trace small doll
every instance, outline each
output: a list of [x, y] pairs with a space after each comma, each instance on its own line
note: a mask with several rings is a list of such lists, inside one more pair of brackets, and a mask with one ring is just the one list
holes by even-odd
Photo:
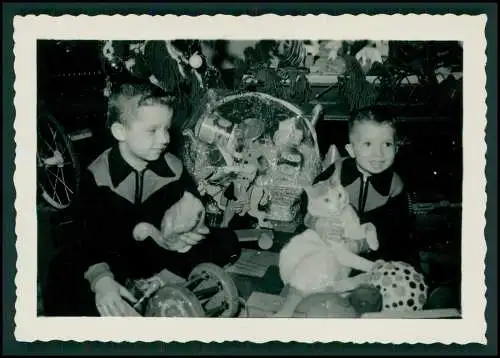
[[257, 168], [251, 165], [241, 165], [235, 166], [236, 178], [231, 183], [227, 189], [225, 194], [228, 201], [224, 213], [221, 227], [228, 227], [230, 222], [235, 215], [244, 216], [250, 209], [250, 199], [252, 188], [252, 184], [256, 178]]
[[346, 192], [340, 184], [333, 179], [328, 181], [321, 182], [305, 189], [308, 199], [307, 211], [312, 217], [316, 217], [316, 226], [320, 227], [321, 220], [333, 220], [338, 223], [338, 230], [325, 234], [317, 231], [313, 228], [308, 228], [302, 233], [292, 238], [290, 242], [280, 251], [279, 264], [280, 275], [284, 284], [290, 286], [289, 294], [280, 310], [276, 313], [274, 317], [292, 317], [296, 306], [307, 296], [323, 292], [343, 292], [354, 289], [362, 282], [355, 277], [349, 278], [352, 268], [364, 272], [370, 272], [375, 264], [357, 254], [360, 246], [351, 243], [365, 240], [374, 251], [378, 248], [378, 244], [375, 227], [369, 224], [361, 224], [353, 208], [349, 205]]

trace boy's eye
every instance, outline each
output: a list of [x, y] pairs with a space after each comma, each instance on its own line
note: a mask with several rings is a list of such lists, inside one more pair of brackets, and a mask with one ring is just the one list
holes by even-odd
[[152, 133], [153, 134], [159, 131], [166, 133], [168, 133], [169, 129], [167, 128], [159, 129], [161, 128], [151, 128], [147, 130], [148, 133]]
[[371, 142], [364, 142], [363, 145], [369, 147], [371, 144]]
[[392, 147], [394, 144], [391, 142], [387, 142], [386, 144], [385, 142], [386, 147]]

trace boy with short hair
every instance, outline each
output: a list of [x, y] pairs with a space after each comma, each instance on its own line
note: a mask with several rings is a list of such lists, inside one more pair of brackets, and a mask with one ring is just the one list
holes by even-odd
[[[379, 242], [378, 250], [370, 252], [366, 244], [359, 248], [362, 255], [372, 260], [382, 259], [387, 261], [392, 260], [405, 261], [411, 264], [416, 264], [415, 250], [410, 246], [409, 233], [411, 223], [410, 219], [408, 197], [402, 180], [393, 168], [395, 157], [397, 152], [395, 119], [388, 110], [378, 107], [371, 107], [357, 112], [349, 120], [349, 142], [346, 146], [349, 157], [341, 158], [326, 169], [315, 179], [315, 183], [326, 180], [334, 174], [349, 194], [350, 202], [356, 210], [362, 223], [370, 222], [375, 225]], [[306, 215], [305, 224], [310, 227], [314, 227], [314, 220]]]
[[[204, 210], [197, 187], [178, 158], [166, 151], [170, 138], [169, 132], [173, 115], [175, 99], [154, 86], [148, 84], [126, 84], [110, 97], [108, 107], [108, 125], [117, 143], [94, 160], [83, 174], [81, 185], [81, 207], [85, 225], [81, 252], [73, 256], [77, 263], [60, 258], [52, 263], [52, 283], [48, 285], [47, 313], [55, 315], [127, 315], [130, 311], [130, 304], [136, 300], [124, 286], [126, 279], [146, 279], [166, 269], [175, 275], [186, 278], [195, 266], [203, 262], [211, 262], [221, 266], [235, 262], [241, 251], [236, 234], [228, 229], [208, 229], [203, 222], [195, 224], [181, 233], [171, 232], [162, 232], [165, 243], [163, 248], [151, 238], [140, 240], [133, 237], [134, 228], [140, 223], [148, 223], [158, 228], [166, 229], [164, 214], [177, 208], [187, 196], [190, 202], [189, 216], [180, 214], [186, 209], [176, 211], [180, 216], [172, 218], [174, 224], [188, 222], [197, 216], [204, 219]], [[169, 239], [180, 240], [190, 248], [187, 252], [179, 252], [168, 246]]]

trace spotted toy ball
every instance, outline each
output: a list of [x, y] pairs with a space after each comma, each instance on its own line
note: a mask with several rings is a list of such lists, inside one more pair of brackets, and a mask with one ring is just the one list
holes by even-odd
[[389, 262], [385, 262], [374, 269], [371, 275], [371, 284], [379, 290], [382, 296], [382, 311], [391, 311], [404, 312], [421, 310], [426, 302], [428, 291], [428, 287], [425, 282], [423, 275], [418, 272], [410, 265], [404, 262], [394, 261]]

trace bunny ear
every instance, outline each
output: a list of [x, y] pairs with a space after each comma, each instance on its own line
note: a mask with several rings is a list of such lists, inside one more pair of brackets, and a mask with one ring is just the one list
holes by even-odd
[[341, 184], [342, 183], [338, 182], [336, 188], [337, 186], [337, 188], [341, 194], [342, 195], [344, 196], [346, 200], [349, 200], [348, 192], [346, 190]]
[[331, 187], [335, 187], [340, 184], [336, 177], [335, 176], [331, 176], [329, 179], [329, 184]]
[[338, 189], [344, 191], [345, 189], [343, 185], [341, 184], [340, 179], [336, 178], [332, 176], [331, 178], [330, 176], [329, 183], [330, 187]]
[[312, 186], [306, 186], [305, 185], [304, 190], [307, 195], [307, 196], [311, 196], [312, 195], [314, 191], [314, 187]]

